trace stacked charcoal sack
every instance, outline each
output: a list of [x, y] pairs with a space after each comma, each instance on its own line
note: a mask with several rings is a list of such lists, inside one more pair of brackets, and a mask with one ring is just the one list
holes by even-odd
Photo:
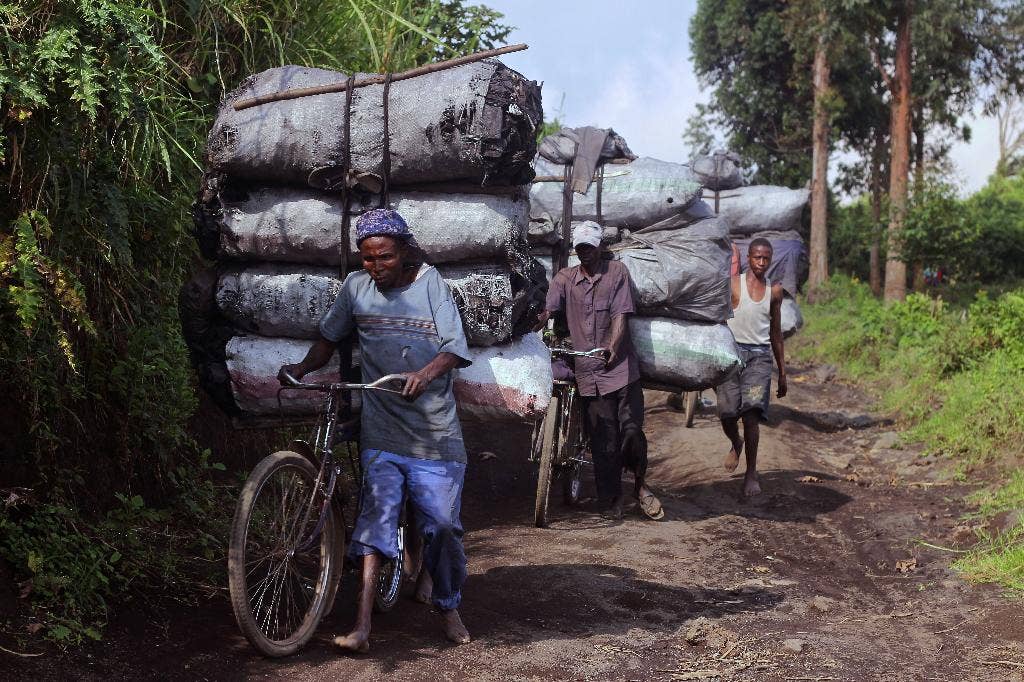
[[[701, 199], [702, 185], [689, 166], [644, 158], [604, 164], [599, 217], [596, 186], [573, 198], [573, 220], [594, 220], [603, 225], [611, 256], [625, 264], [634, 282], [638, 313], [630, 318], [631, 335], [640, 360], [641, 375], [647, 384], [677, 390], [693, 390], [714, 387], [730, 376], [740, 364], [737, 346], [725, 322], [731, 315], [729, 273], [731, 254], [728, 220], [714, 214]], [[549, 274], [556, 250], [560, 247], [563, 189], [561, 182], [535, 182], [531, 189], [531, 249], [538, 260], [546, 259]], [[544, 141], [536, 165], [538, 176], [563, 177], [565, 159], [544, 158]]]
[[[318, 334], [318, 322], [340, 291], [342, 271], [360, 268], [354, 223], [362, 212], [385, 205], [406, 218], [424, 261], [436, 266], [452, 289], [471, 348], [473, 364], [455, 374], [455, 391], [462, 415], [534, 419], [544, 414], [551, 387], [549, 355], [538, 335], [528, 331], [542, 305], [546, 286], [541, 266], [530, 259], [526, 239], [530, 204], [523, 185], [531, 180], [536, 128], [542, 120], [539, 86], [496, 61], [488, 60], [390, 83], [354, 88], [348, 103], [344, 92], [277, 101], [235, 110], [236, 102], [292, 89], [346, 82], [346, 74], [296, 66], [278, 67], [250, 77], [224, 99], [208, 138], [204, 181], [194, 210], [200, 251], [214, 265], [198, 270], [182, 290], [181, 309], [185, 337], [197, 365], [202, 385], [229, 414], [242, 417], [276, 416], [279, 366], [299, 361]], [[316, 413], [319, 396], [290, 391], [282, 408], [295, 416]], [[340, 370], [338, 358], [309, 380], [336, 378]]]
[[803, 318], [796, 297], [799, 289], [807, 279], [809, 266], [807, 250], [799, 230], [804, 209], [809, 200], [810, 190], [763, 185], [743, 186], [739, 157], [733, 153], [719, 151], [712, 154], [696, 158], [691, 165], [695, 174], [706, 188], [717, 192], [718, 213], [730, 222], [730, 237], [740, 252], [741, 271], [746, 271], [748, 250], [751, 241], [758, 237], [767, 239], [773, 245], [773, 261], [766, 275], [772, 282], [781, 282], [785, 295], [782, 308], [782, 328], [784, 336], [789, 337], [803, 326]]

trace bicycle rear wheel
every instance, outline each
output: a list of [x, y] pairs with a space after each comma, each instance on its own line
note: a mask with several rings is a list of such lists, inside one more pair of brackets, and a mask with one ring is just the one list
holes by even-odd
[[570, 402], [565, 409], [566, 417], [561, 426], [559, 447], [561, 451], [560, 462], [565, 464], [561, 467], [563, 480], [563, 501], [570, 506], [576, 505], [580, 500], [582, 489], [582, 478], [584, 445], [582, 435], [580, 398], [572, 391], [567, 398]]
[[267, 456], [256, 466], [243, 486], [237, 505], [232, 526], [228, 558], [228, 570], [231, 601], [237, 623], [249, 642], [264, 655], [274, 657], [291, 655], [306, 644], [333, 603], [340, 577], [344, 543], [337, 532], [340, 527], [333, 505], [328, 505], [319, 537], [310, 540], [320, 520], [323, 500], [322, 493], [313, 491], [318, 471], [308, 459], [295, 452], [281, 451]]
[[399, 526], [397, 539], [398, 555], [396, 559], [385, 561], [380, 570], [377, 591], [374, 598], [374, 611], [378, 613], [385, 613], [391, 610], [399, 600], [404, 577], [404, 560], [407, 530], [406, 525], [403, 521]]

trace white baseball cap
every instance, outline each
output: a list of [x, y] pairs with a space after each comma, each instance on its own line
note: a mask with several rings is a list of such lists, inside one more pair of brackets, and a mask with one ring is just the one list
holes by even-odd
[[574, 228], [572, 234], [572, 244], [574, 249], [581, 244], [588, 244], [596, 248], [600, 247], [603, 231], [600, 225], [593, 221], [584, 221]]

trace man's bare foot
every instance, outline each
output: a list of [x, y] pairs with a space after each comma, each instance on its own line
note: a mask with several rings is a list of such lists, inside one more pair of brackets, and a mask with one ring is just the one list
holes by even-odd
[[469, 633], [462, 621], [457, 609], [441, 610], [441, 613], [445, 635], [448, 640], [457, 644], [465, 644], [470, 642], [471, 638]]
[[362, 654], [367, 653], [369, 649], [369, 645], [368, 641], [369, 633], [357, 630], [356, 630], [345, 636], [337, 636], [333, 641], [336, 646], [348, 653]]
[[762, 491], [756, 473], [746, 475], [744, 479], [743, 495], [749, 498], [761, 494]]
[[738, 466], [740, 456], [741, 456], [743, 448], [743, 442], [741, 438], [735, 442], [724, 460], [724, 467], [729, 472], [735, 471]]
[[414, 594], [414, 601], [424, 604], [430, 604], [432, 595], [432, 578], [429, 572], [424, 567], [420, 571]]

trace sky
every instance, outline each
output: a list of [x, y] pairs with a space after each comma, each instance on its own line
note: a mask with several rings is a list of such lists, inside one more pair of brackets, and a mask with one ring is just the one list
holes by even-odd
[[[681, 137], [698, 102], [708, 102], [708, 92], [701, 93], [690, 58], [688, 26], [697, 4], [693, 1], [637, 0], [480, 0], [484, 4], [505, 14], [504, 22], [515, 27], [508, 42], [529, 44], [529, 50], [501, 57], [503, 62], [532, 79], [542, 82], [545, 119], [560, 118], [566, 125], [610, 127], [623, 136], [636, 154], [682, 163], [690, 159], [690, 150]], [[995, 166], [998, 153], [996, 120], [978, 114], [965, 120], [972, 130], [972, 142], [956, 144], [950, 154], [964, 193], [971, 193], [984, 185]]]

